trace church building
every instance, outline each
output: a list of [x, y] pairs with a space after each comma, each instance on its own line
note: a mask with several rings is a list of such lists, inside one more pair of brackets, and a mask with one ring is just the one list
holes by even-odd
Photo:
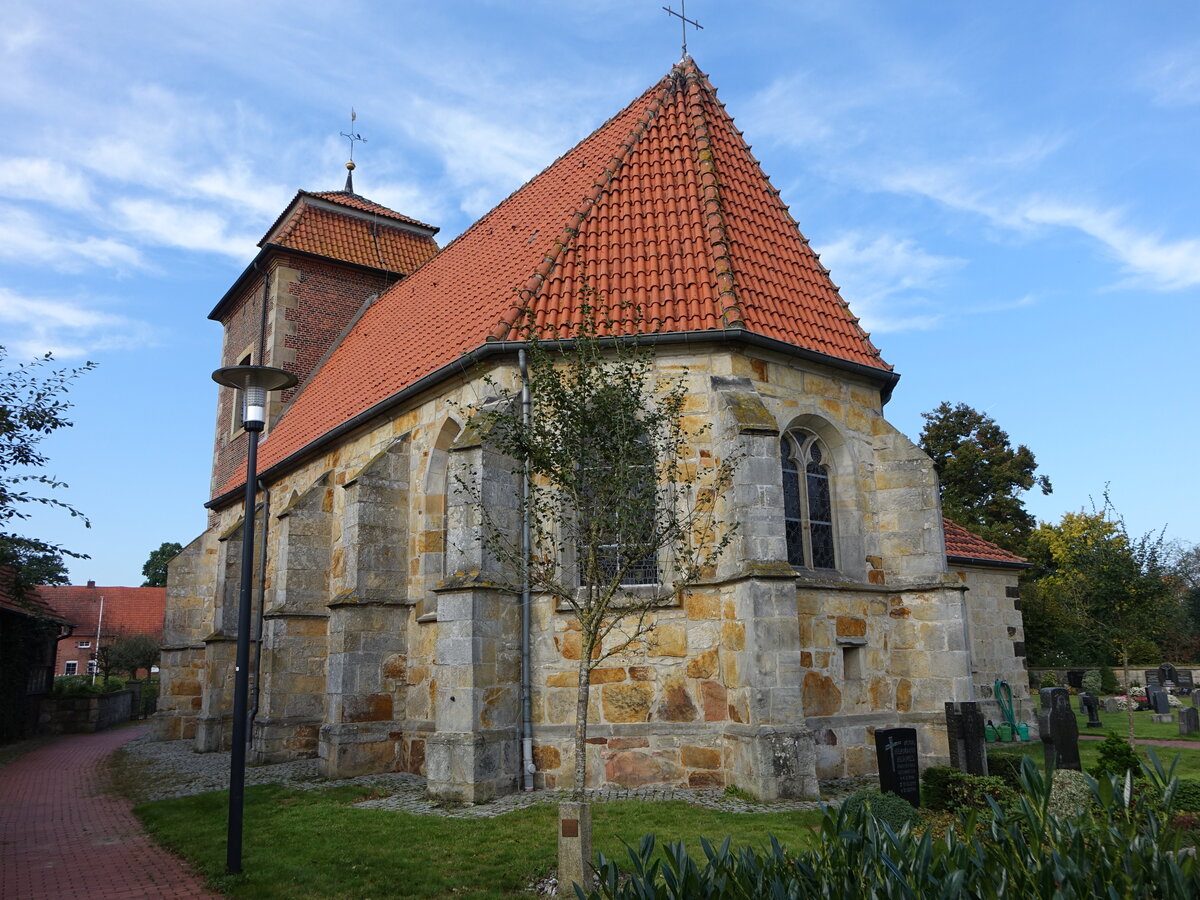
[[[924, 764], [947, 760], [945, 702], [990, 699], [997, 679], [1011, 684], [1019, 714], [1029, 701], [1017, 577], [1025, 562], [942, 518], [933, 463], [882, 414], [898, 380], [831, 280], [702, 71], [688, 58], [442, 249], [435, 228], [346, 191], [299, 192], [260, 243], [261, 251], [209, 315], [225, 330], [220, 365], [261, 364], [288, 370], [300, 383], [272, 399], [258, 455], [250, 758], [260, 763], [318, 756], [330, 777], [397, 770], [420, 773], [435, 797], [476, 803], [517, 789], [527, 769], [539, 789], [571, 786], [579, 631], [570, 613], [536, 592], [530, 600], [530, 753], [522, 754], [521, 595], [502, 587], [459, 480], [470, 479], [485, 503], [511, 503], [517, 486], [512, 463], [490, 449], [461, 413], [489, 396], [489, 382], [519, 389], [520, 322], [534, 321], [542, 340], [569, 337], [582, 321], [581, 296], [630, 314], [654, 344], [656, 369], [684, 380], [696, 459], [741, 458], [721, 503], [737, 534], [712, 575], [653, 612], [653, 640], [607, 660], [592, 672], [587, 769], [588, 786], [736, 786], [763, 798], [816, 796], [818, 779], [873, 772], [875, 729], [914, 726]], [[170, 565], [158, 723], [163, 738], [190, 738], [201, 752], [227, 748], [230, 742], [247, 440], [232, 389], [220, 389], [207, 528]]]

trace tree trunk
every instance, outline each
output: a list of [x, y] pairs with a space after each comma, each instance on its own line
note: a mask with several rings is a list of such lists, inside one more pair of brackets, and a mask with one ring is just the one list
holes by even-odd
[[592, 646], [586, 639], [581, 642], [581, 656], [578, 669], [577, 704], [575, 730], [575, 756], [574, 791], [575, 799], [582, 800], [586, 782], [586, 747], [587, 727], [590, 687], [590, 678]]
[[1122, 651], [1122, 664], [1126, 690], [1126, 700], [1128, 731], [1128, 739], [1131, 746], [1134, 746], [1135, 734], [1133, 696], [1130, 682], [1129, 661], [1128, 651]]

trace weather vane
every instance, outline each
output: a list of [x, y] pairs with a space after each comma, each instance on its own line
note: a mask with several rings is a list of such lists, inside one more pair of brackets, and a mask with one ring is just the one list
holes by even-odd
[[355, 142], [367, 143], [367, 139], [363, 137], [353, 129], [357, 117], [353, 106], [351, 112], [351, 123], [350, 132], [340, 132], [341, 136], [347, 138], [349, 142], [349, 159], [346, 166], [348, 172], [346, 182], [345, 191], [353, 194], [352, 172], [356, 168], [353, 158], [353, 150]]
[[681, 12], [676, 12], [669, 7], [665, 6], [661, 8], [670, 15], [678, 17], [681, 21], [682, 47], [682, 57], [686, 58], [688, 54], [687, 50], [686, 33], [686, 28], [687, 24], [692, 24], [697, 30], [702, 30], [704, 27], [697, 22], [686, 17], [686, 0], [680, 0], [681, 4]]

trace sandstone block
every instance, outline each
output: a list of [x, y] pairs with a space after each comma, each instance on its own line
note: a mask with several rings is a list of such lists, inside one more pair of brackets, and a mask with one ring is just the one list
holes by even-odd
[[711, 678], [717, 671], [718, 654], [716, 648], [704, 652], [688, 661], [686, 672], [688, 677], [700, 679]]
[[648, 655], [654, 657], [687, 657], [687, 631], [683, 625], [674, 623], [663, 623], [654, 628], [647, 642]]
[[681, 747], [680, 760], [682, 765], [689, 768], [704, 769], [717, 769], [721, 767], [722, 757], [720, 751], [709, 748], [687, 745]]
[[627, 788], [635, 788], [653, 784], [676, 783], [682, 778], [682, 770], [672, 761], [659, 754], [653, 754], [636, 750], [618, 752], [605, 762], [605, 777], [608, 782]]
[[645, 683], [629, 683], [627, 684], [606, 685], [602, 689], [602, 707], [605, 721], [612, 723], [644, 722], [649, 720], [653, 688]]
[[668, 677], [665, 682], [662, 697], [655, 713], [657, 719], [676, 722], [693, 721], [698, 717], [698, 711], [687, 689], [684, 678], [676, 674]]
[[804, 677], [802, 684], [802, 694], [805, 716], [822, 716], [836, 714], [841, 708], [841, 692], [829, 677], [814, 671], [809, 671]]

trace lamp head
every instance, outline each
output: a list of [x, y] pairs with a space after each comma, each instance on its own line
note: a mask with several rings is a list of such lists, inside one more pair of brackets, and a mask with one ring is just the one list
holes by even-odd
[[237, 389], [242, 393], [243, 425], [247, 431], [261, 431], [265, 422], [267, 394], [274, 390], [285, 390], [296, 385], [297, 379], [293, 374], [273, 367], [248, 365], [223, 367], [213, 373], [211, 378], [219, 384]]

